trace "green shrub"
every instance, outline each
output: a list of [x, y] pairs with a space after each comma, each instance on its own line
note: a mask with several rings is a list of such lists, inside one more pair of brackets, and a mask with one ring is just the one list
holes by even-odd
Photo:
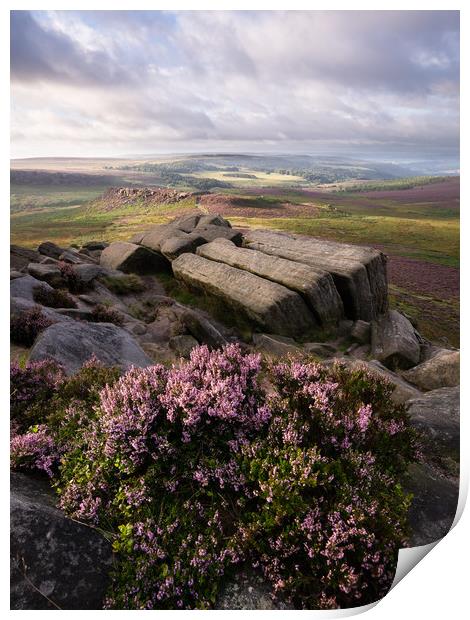
[[145, 284], [139, 276], [135, 274], [126, 274], [121, 276], [104, 276], [100, 277], [100, 281], [112, 292], [119, 295], [124, 295], [132, 293], [138, 293], [145, 290]]

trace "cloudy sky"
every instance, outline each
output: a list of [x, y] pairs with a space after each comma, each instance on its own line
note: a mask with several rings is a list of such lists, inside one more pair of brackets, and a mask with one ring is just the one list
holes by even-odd
[[211, 12], [15, 11], [11, 13], [12, 156], [112, 156], [169, 152], [220, 151], [284, 152], [379, 155], [391, 158], [457, 157], [458, 151], [459, 119], [459, 17], [457, 12], [433, 11], [404, 12], [318, 11]]

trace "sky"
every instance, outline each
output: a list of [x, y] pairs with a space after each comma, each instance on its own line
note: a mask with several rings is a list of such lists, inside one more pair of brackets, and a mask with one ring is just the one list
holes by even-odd
[[185, 152], [269, 152], [373, 156], [389, 159], [459, 158], [459, 13], [454, 11], [180, 11], [12, 11], [11, 20], [11, 157], [65, 156], [106, 157]]

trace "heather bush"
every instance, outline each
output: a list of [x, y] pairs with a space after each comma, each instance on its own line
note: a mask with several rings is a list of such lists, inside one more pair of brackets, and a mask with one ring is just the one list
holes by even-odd
[[10, 339], [14, 343], [28, 347], [32, 346], [39, 333], [51, 325], [52, 321], [45, 315], [40, 306], [35, 306], [11, 317], [10, 324]]
[[86, 286], [85, 282], [81, 279], [72, 265], [63, 261], [59, 261], [59, 267], [62, 278], [64, 281], [67, 288], [71, 293], [78, 294], [83, 292], [86, 290]]
[[[168, 370], [160, 365], [142, 369], [133, 368], [119, 379], [92, 361], [79, 378], [62, 379], [53, 390], [52, 409], [44, 425], [12, 444], [12, 463], [16, 467], [41, 469], [53, 475], [63, 509], [71, 516], [114, 533], [113, 547], [119, 559], [105, 605], [110, 608], [135, 609], [211, 608], [215, 603], [220, 583], [243, 563], [262, 571], [276, 596], [300, 608], [333, 608], [367, 604], [385, 595], [393, 578], [397, 553], [406, 536], [406, 516], [409, 499], [400, 488], [400, 477], [416, 454], [416, 439], [404, 408], [391, 403], [389, 385], [361, 370], [352, 373], [339, 365], [330, 369], [311, 362], [289, 361], [262, 369], [260, 355], [243, 355], [238, 346], [230, 345], [217, 352], [205, 347], [194, 348], [189, 361]], [[260, 380], [271, 382], [273, 393], [267, 397]]]
[[123, 324], [124, 318], [122, 314], [110, 308], [103, 304], [97, 304], [91, 311], [87, 319], [92, 322], [99, 322], [112, 323], [119, 326]]
[[94, 419], [95, 407], [99, 401], [99, 395], [103, 387], [116, 381], [119, 375], [118, 368], [106, 368], [93, 357], [74, 375], [68, 378], [59, 364], [49, 360], [27, 363], [23, 366], [14, 361], [10, 368], [10, 408], [12, 435], [11, 452], [12, 466], [18, 469], [42, 470], [51, 475], [54, 468], [58, 463], [59, 454], [72, 447], [76, 449], [80, 442], [81, 432]]
[[34, 300], [41, 305], [54, 308], [76, 308], [77, 306], [74, 300], [68, 292], [60, 289], [53, 289], [51, 290], [39, 285], [33, 291]]
[[49, 403], [60, 385], [64, 380], [65, 376], [61, 367], [55, 361], [46, 360], [37, 362], [27, 362], [25, 366], [13, 361], [10, 367], [10, 416], [19, 432], [24, 432], [29, 426], [42, 423], [46, 420], [49, 410]]

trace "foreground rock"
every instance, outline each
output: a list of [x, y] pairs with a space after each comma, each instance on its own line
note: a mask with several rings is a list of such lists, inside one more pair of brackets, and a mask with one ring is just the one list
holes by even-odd
[[198, 248], [197, 254], [208, 259], [218, 261], [249, 272], [271, 281], [276, 282], [300, 294], [309, 306], [321, 325], [326, 325], [337, 322], [343, 315], [343, 305], [330, 274], [320, 269], [316, 270], [304, 264], [265, 254], [255, 250], [236, 247], [231, 241], [224, 239], [217, 239]]
[[11, 609], [101, 609], [108, 584], [108, 575], [112, 565], [112, 546], [96, 530], [69, 519], [54, 506], [54, 497], [46, 483], [14, 472], [11, 477], [10, 525], [11, 529]]
[[444, 387], [453, 387], [458, 385], [460, 380], [460, 352], [444, 349], [439, 351], [432, 357], [426, 361], [403, 373], [405, 379], [419, 388], [426, 391], [433, 390]]
[[398, 312], [394, 310], [381, 316], [371, 324], [371, 356], [393, 370], [400, 368], [407, 369], [418, 364], [420, 360], [420, 343], [418, 339], [414, 328], [408, 319]]
[[167, 269], [167, 260], [159, 254], [147, 248], [127, 242], [113, 242], [101, 252], [100, 262], [101, 266], [107, 269], [114, 270], [118, 270], [127, 273], [135, 273], [140, 274], [153, 273]]
[[152, 360], [148, 357], [128, 332], [115, 325], [107, 323], [87, 323], [70, 319], [66, 325], [57, 323], [47, 328], [37, 339], [30, 354], [30, 361], [36, 361], [51, 358], [63, 365], [67, 374], [73, 374], [94, 354], [105, 366], [118, 366], [124, 370], [133, 365], [140, 367], [145, 367], [152, 364]]
[[405, 485], [405, 490], [413, 494], [412, 502], [409, 513], [409, 522], [411, 534], [408, 546], [412, 547], [425, 545], [437, 541], [448, 533], [454, 520], [458, 503], [459, 491], [459, 479], [444, 476], [441, 472], [430, 464], [424, 463], [412, 465], [409, 470], [408, 479]]
[[459, 452], [460, 440], [460, 387], [447, 387], [430, 391], [419, 397], [409, 401], [409, 412], [413, 425], [425, 433], [432, 442], [433, 448], [437, 447], [454, 455]]
[[296, 293], [278, 284], [225, 264], [211, 261], [196, 255], [188, 254], [183, 254], [173, 261], [172, 266], [175, 277], [181, 280], [191, 287], [215, 297], [230, 306], [235, 312], [239, 312], [264, 330], [282, 335], [293, 336], [302, 334], [315, 327], [315, 321], [301, 297]]
[[292, 608], [281, 602], [274, 603], [271, 596], [271, 590], [268, 583], [263, 579], [262, 575], [251, 570], [242, 570], [238, 573], [222, 587], [216, 602], [216, 609], [229, 610], [271, 610], [290, 609]]
[[346, 315], [351, 318], [369, 321], [387, 309], [387, 289], [386, 258], [382, 253], [374, 249], [344, 244], [318, 239], [308, 238], [282, 233], [260, 230], [245, 233], [244, 246], [275, 256], [309, 265], [314, 268], [329, 272], [332, 276], [345, 308]]

